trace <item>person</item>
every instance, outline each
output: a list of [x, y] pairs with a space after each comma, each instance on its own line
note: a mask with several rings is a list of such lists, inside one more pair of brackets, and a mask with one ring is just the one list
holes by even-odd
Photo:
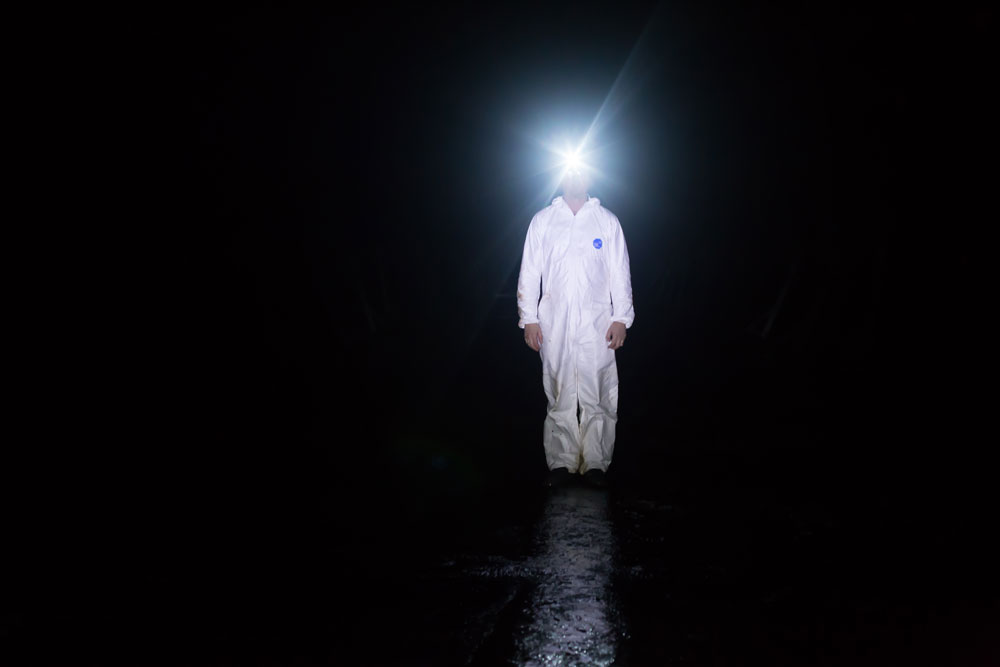
[[517, 299], [519, 322], [526, 344], [540, 355], [547, 406], [543, 435], [543, 445], [549, 472], [544, 483], [548, 486], [563, 485], [579, 473], [586, 482], [598, 487], [607, 487], [606, 472], [610, 466], [615, 442], [619, 383], [615, 352], [622, 348], [634, 319], [629, 257], [623, 232], [617, 217], [588, 192], [592, 180], [586, 167], [568, 168], [562, 180], [562, 195], [532, 217], [526, 235], [518, 280]]

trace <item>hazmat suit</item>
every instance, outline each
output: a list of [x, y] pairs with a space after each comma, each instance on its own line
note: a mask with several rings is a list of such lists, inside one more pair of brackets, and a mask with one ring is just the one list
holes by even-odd
[[520, 270], [517, 297], [520, 329], [537, 322], [543, 335], [540, 350], [543, 385], [548, 404], [544, 425], [543, 444], [549, 470], [562, 467], [581, 474], [594, 467], [606, 472], [611, 462], [615, 438], [619, 384], [614, 350], [610, 349], [605, 337], [613, 321], [621, 322], [629, 329], [634, 319], [628, 250], [618, 218], [591, 196], [575, 214], [560, 195], [532, 218], [526, 236]]

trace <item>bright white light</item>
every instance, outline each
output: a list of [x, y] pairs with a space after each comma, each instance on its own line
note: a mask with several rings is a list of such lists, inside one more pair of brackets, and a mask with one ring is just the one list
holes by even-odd
[[579, 173], [592, 168], [587, 162], [581, 146], [576, 148], [566, 148], [557, 152], [560, 158], [560, 162], [558, 166], [561, 167], [562, 177], [570, 173]]
[[531, 142], [535, 149], [537, 170], [530, 174], [531, 177], [546, 176], [546, 181], [537, 199], [542, 200], [551, 200], [567, 177], [573, 174], [584, 176], [592, 182], [597, 181], [609, 183], [609, 176], [598, 166], [608, 157], [608, 144], [599, 145], [593, 137], [581, 136], [577, 133], [550, 131], [547, 140], [541, 138], [542, 132], [532, 135], [525, 133], [526, 139]]
[[566, 156], [566, 168], [570, 171], [578, 171], [584, 166], [578, 150], [574, 150]]

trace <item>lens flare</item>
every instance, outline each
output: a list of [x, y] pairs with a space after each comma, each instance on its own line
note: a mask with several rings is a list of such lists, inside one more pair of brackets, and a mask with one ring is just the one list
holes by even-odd
[[583, 162], [579, 154], [579, 150], [574, 150], [565, 156], [565, 168], [569, 171], [580, 171], [583, 166]]
[[581, 175], [592, 168], [588, 163], [582, 145], [575, 148], [565, 148], [556, 152], [559, 157], [560, 180], [571, 174]]

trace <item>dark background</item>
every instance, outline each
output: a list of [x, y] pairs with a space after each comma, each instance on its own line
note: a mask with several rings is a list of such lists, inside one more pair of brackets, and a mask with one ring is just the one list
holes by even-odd
[[[977, 235], [990, 223], [982, 208], [993, 171], [985, 167], [992, 76], [985, 65], [996, 18], [983, 4], [936, 12], [900, 7], [701, 3], [453, 9], [393, 8], [324, 12], [244, 6], [136, 17], [125, 23], [129, 48], [109, 53], [128, 104], [116, 106], [136, 161], [127, 163], [127, 230], [93, 243], [102, 308], [84, 308], [82, 343], [66, 353], [69, 437], [43, 448], [43, 483], [24, 515], [38, 548], [27, 560], [45, 575], [30, 580], [12, 628], [91, 628], [126, 623], [130, 607], [182, 613], [202, 630], [217, 609], [264, 627], [289, 613], [305, 625], [327, 592], [351, 586], [342, 564], [359, 545], [381, 545], [402, 562], [505, 513], [545, 476], [540, 430], [545, 408], [537, 356], [523, 345], [513, 293], [529, 217], [552, 198], [536, 168], [547, 131], [584, 129], [606, 101], [597, 140], [608, 147], [594, 194], [621, 219], [630, 251], [636, 320], [618, 360], [621, 383], [618, 441], [610, 478], [623, 493], [663, 496], [685, 475], [827, 479], [831, 502], [892, 503], [895, 520], [940, 535], [939, 554], [985, 560], [992, 474], [988, 465], [985, 324], [990, 310]], [[86, 600], [101, 599], [103, 614], [81, 611]]]

